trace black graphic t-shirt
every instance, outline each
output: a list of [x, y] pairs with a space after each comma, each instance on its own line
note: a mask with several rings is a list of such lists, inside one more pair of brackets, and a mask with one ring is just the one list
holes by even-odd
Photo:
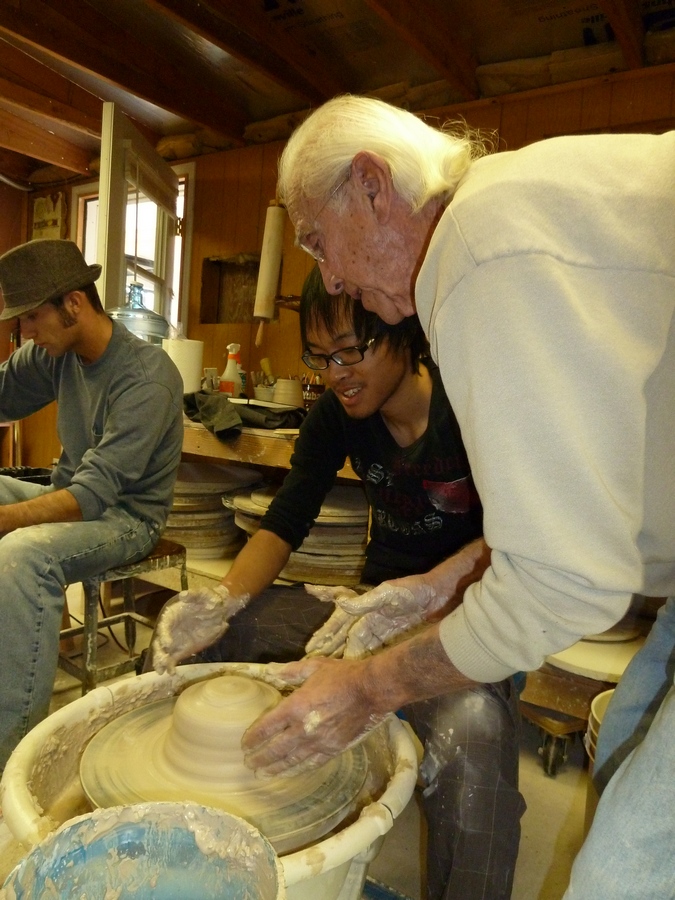
[[291, 460], [291, 468], [261, 524], [297, 549], [311, 528], [323, 501], [348, 457], [363, 484], [371, 511], [370, 537], [361, 581], [371, 584], [428, 570], [482, 534], [482, 509], [473, 484], [458, 425], [445, 393], [437, 367], [427, 360], [433, 383], [427, 431], [416, 442], [405, 448], [399, 447], [388, 430], [379, 412], [362, 421], [349, 418], [332, 390], [326, 391], [316, 402], [302, 425]]

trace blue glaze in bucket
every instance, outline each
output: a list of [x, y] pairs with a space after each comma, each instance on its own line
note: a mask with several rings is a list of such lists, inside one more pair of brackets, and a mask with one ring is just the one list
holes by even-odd
[[188, 803], [157, 802], [98, 810], [67, 822], [37, 845], [7, 878], [0, 896], [9, 900], [74, 897], [80, 900], [100, 900], [104, 897], [134, 900], [253, 900], [285, 900], [285, 891], [282, 867], [271, 845], [257, 830], [240, 818], [222, 811]]

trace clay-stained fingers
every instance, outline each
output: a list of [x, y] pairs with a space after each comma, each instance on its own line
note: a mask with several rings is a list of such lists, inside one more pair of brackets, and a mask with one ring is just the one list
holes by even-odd
[[418, 626], [424, 621], [422, 616], [418, 613], [394, 618], [374, 612], [360, 618], [352, 627], [348, 633], [343, 653], [344, 659], [354, 659], [361, 658], [390, 642], [397, 636]]
[[348, 635], [351, 629], [358, 620], [358, 617], [346, 612], [338, 606], [328, 620], [314, 634], [306, 644], [305, 651], [308, 656], [315, 656], [338, 657], [342, 655]]
[[360, 737], [371, 727], [371, 713], [359, 689], [361, 675], [359, 662], [311, 658], [287, 665], [294, 675], [307, 674], [307, 679], [301, 687], [250, 726], [242, 740], [245, 762], [260, 775], [275, 775], [298, 766], [317, 765], [335, 756]]
[[178, 663], [207, 647], [223, 635], [227, 629], [229, 619], [245, 605], [248, 598], [244, 596], [233, 597], [223, 585], [212, 588], [205, 587], [181, 592], [169, 600], [159, 614], [151, 642], [150, 654], [153, 668], [160, 674], [174, 672]]
[[345, 611], [358, 616], [377, 611], [392, 618], [416, 612], [425, 607], [428, 601], [426, 591], [419, 590], [414, 592], [408, 587], [387, 582], [383, 583], [363, 594], [357, 594], [353, 597], [346, 596], [337, 598], [336, 602]]
[[344, 586], [324, 585], [317, 585], [306, 583], [304, 586], [306, 592], [323, 602], [332, 602], [337, 604], [341, 600], [348, 600], [360, 596], [357, 592], [350, 588]]

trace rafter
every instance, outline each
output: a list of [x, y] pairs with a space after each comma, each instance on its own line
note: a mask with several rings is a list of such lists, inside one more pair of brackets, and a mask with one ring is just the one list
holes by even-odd
[[364, 0], [368, 5], [409, 45], [468, 100], [477, 98], [479, 94], [475, 73], [477, 63], [471, 51], [458, 35], [458, 25], [446, 14], [426, 0], [415, 0], [414, 4], [404, 0]]
[[32, 113], [36, 113], [47, 119], [63, 123], [74, 130], [96, 137], [100, 137], [101, 131], [101, 116], [95, 117], [71, 105], [65, 104], [26, 88], [8, 79], [0, 77], [0, 96], [3, 106], [10, 106], [12, 111], [19, 112], [25, 110]]
[[320, 103], [334, 94], [346, 90], [344, 82], [330, 73], [330, 67], [311, 56], [303, 46], [285, 36], [282, 42], [258, 12], [240, 1], [214, 0], [197, 3], [192, 0], [146, 0], [147, 4], [154, 7], [217, 46], [245, 64], [249, 65], [282, 87], [312, 102]]
[[216, 82], [211, 70], [196, 53], [190, 60], [175, 58], [175, 48], [163, 48], [157, 44], [150, 46], [135, 37], [132, 27], [123, 30], [88, 4], [70, 0], [22, 0], [19, 7], [4, 3], [0, 4], [0, 33], [5, 32], [99, 77], [183, 118], [196, 122], [239, 142], [246, 123], [244, 112], [226, 99], [221, 83]]
[[599, 0], [599, 5], [606, 16], [622, 51], [627, 66], [631, 69], [640, 68], [644, 63], [644, 27], [639, 7], [637, 0]]
[[9, 112], [0, 109], [0, 147], [4, 148], [65, 169], [82, 174], [89, 174], [89, 153], [59, 137]]

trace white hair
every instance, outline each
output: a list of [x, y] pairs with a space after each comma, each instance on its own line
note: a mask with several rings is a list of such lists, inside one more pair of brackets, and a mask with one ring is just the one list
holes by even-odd
[[459, 181], [475, 158], [486, 152], [485, 144], [462, 122], [443, 129], [432, 127], [414, 114], [373, 98], [345, 95], [330, 100], [313, 112], [292, 134], [280, 158], [277, 194], [292, 218], [307, 200], [314, 201], [328, 197], [339, 183], [348, 176], [352, 160], [360, 151], [368, 151], [378, 155], [388, 163], [395, 190], [409, 205], [413, 214], [423, 208], [430, 199], [441, 198], [445, 203], [451, 198]]

